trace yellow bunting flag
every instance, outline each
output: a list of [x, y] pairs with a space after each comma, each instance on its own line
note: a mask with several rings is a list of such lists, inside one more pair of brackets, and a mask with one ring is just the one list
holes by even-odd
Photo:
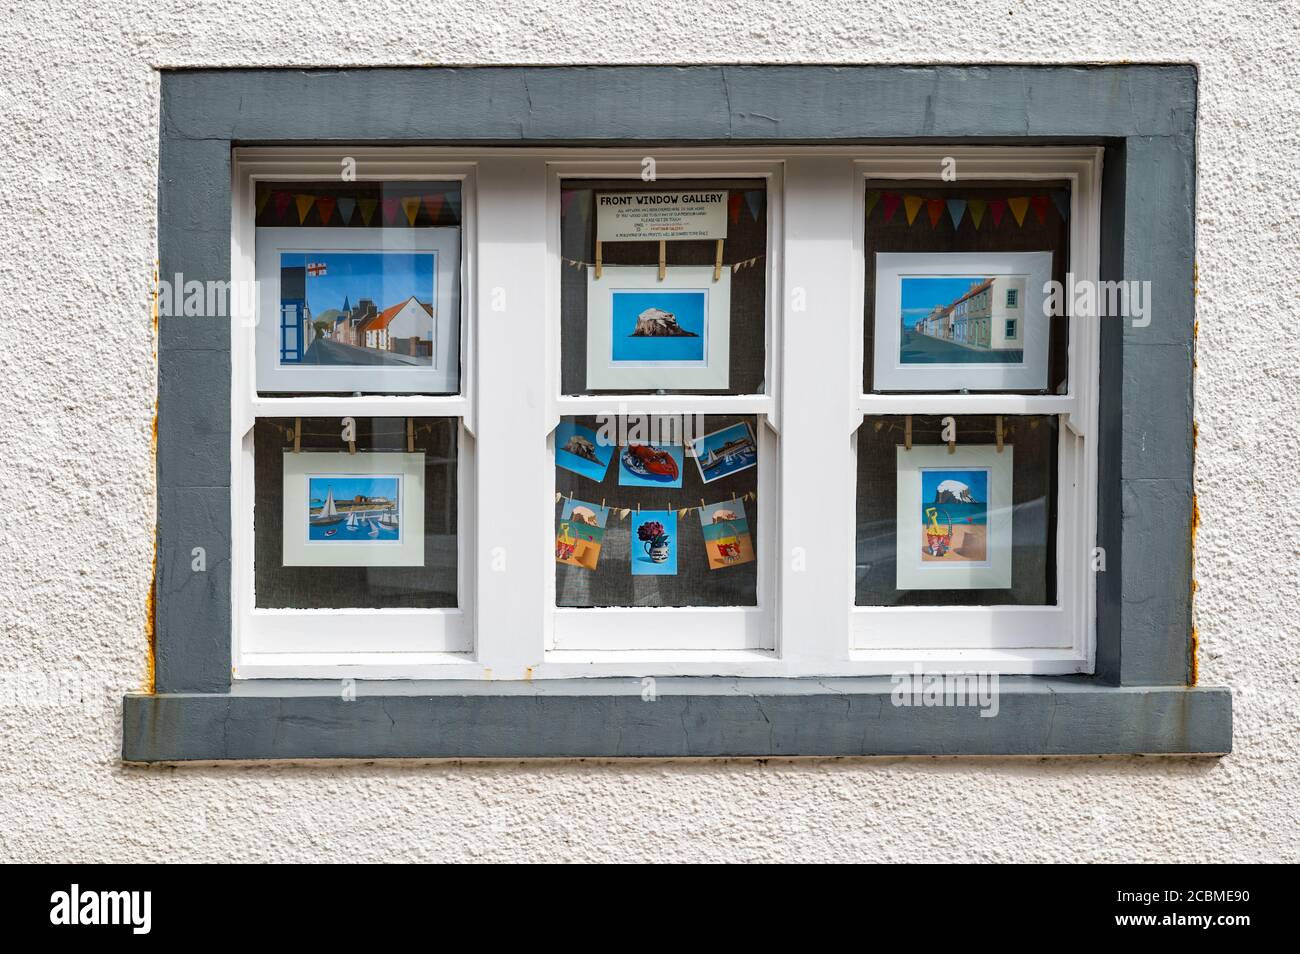
[[981, 222], [987, 207], [987, 202], [983, 199], [973, 198], [969, 200], [968, 207], [972, 221], [976, 230], [980, 228]]
[[1008, 198], [1008, 204], [1019, 226], [1023, 226], [1024, 219], [1029, 207], [1029, 198], [1024, 196]]
[[372, 198], [358, 198], [358, 205], [360, 209], [364, 225], [369, 226], [378, 204], [377, 200]]
[[304, 222], [306, 217], [316, 202], [316, 197], [312, 195], [298, 194], [294, 197], [298, 212], [300, 224]]
[[410, 225], [414, 226], [415, 221], [418, 214], [421, 201], [419, 197], [406, 197], [401, 200], [402, 208]]
[[904, 195], [904, 201], [907, 223], [912, 225], [924, 203], [924, 198], [912, 195]]

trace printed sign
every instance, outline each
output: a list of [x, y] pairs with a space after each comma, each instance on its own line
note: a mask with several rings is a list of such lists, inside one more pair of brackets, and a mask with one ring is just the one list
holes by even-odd
[[696, 191], [673, 192], [605, 193], [596, 195], [597, 213], [597, 239], [602, 242], [629, 241], [713, 240], [726, 238], [728, 191]]

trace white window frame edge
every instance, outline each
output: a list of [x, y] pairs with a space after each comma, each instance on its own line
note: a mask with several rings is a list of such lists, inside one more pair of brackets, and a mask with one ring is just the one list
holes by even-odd
[[[919, 659], [930, 669], [981, 667], [993, 672], [1043, 674], [1092, 673], [1095, 665], [1096, 597], [1091, 555], [1096, 544], [1097, 480], [1097, 434], [1100, 321], [1075, 317], [1070, 321], [1067, 368], [1068, 391], [1063, 395], [919, 395], [860, 394], [854, 415], [859, 424], [867, 415], [904, 414], [946, 414], [1059, 415], [1057, 502], [1057, 604], [1051, 606], [937, 607], [852, 607], [853, 659], [891, 671]], [[942, 158], [953, 157], [960, 181], [1067, 180], [1071, 182], [1070, 257], [1066, 270], [1079, 280], [1096, 281], [1099, 274], [1102, 147], [986, 147], [958, 148], [904, 146], [866, 150], [855, 164], [858, 218], [864, 224], [867, 180], [942, 180]], [[865, 315], [864, 282], [860, 272], [855, 288], [858, 314]], [[864, 232], [855, 233], [858, 261], [865, 261]], [[860, 381], [864, 339], [855, 337]], [[956, 644], [934, 632], [965, 634]]]
[[[428, 667], [472, 668], [473, 637], [475, 473], [472, 451], [475, 381], [476, 165], [444, 151], [410, 147], [364, 149], [328, 147], [276, 148], [235, 148], [232, 157], [232, 221], [231, 276], [233, 289], [254, 287], [255, 185], [257, 181], [340, 181], [345, 158], [355, 160], [356, 180], [460, 181], [461, 185], [461, 275], [460, 394], [454, 395], [259, 397], [254, 379], [255, 317], [248, 312], [256, 297], [231, 294], [231, 365], [232, 675], [236, 680], [285, 677], [330, 678], [358, 674], [378, 678], [404, 678]], [[258, 417], [446, 417], [458, 419], [457, 607], [432, 609], [258, 609], [254, 602], [254, 459], [253, 428]], [[365, 633], [365, 650], [355, 649], [360, 634]]]

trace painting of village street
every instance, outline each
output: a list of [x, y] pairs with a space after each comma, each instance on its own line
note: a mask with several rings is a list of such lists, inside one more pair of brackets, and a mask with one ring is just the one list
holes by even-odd
[[279, 351], [280, 365], [379, 365], [429, 367], [433, 360], [436, 253], [430, 252], [281, 252]]
[[901, 279], [901, 313], [900, 364], [997, 364], [1022, 363], [1024, 354], [1025, 276], [963, 276], [959, 277], [905, 277]]
[[321, 475], [308, 478], [308, 539], [313, 542], [390, 543], [400, 540], [401, 526], [400, 476], [371, 476]]

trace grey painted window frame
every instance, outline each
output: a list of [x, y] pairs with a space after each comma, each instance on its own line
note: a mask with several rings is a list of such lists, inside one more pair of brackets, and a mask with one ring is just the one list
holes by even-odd
[[[1097, 575], [1096, 674], [1087, 677], [1002, 677], [998, 719], [969, 708], [890, 706], [890, 679], [660, 679], [650, 704], [637, 680], [601, 679], [532, 683], [359, 683], [351, 700], [333, 683], [302, 681], [231, 683], [230, 336], [226, 320], [173, 318], [159, 322], [155, 687], [124, 698], [122, 759], [131, 762], [238, 759], [647, 757], [1161, 753], [1220, 754], [1231, 750], [1231, 694], [1226, 688], [1191, 687], [1193, 466], [1194, 242], [1196, 71], [1192, 66], [1127, 65], [1100, 67], [549, 67], [162, 71], [158, 237], [160, 274], [221, 281], [230, 279], [231, 154], [235, 146], [328, 143], [502, 145], [884, 144], [895, 143], [1091, 144], [1103, 146], [1101, 279], [1150, 278], [1155, 312], [1145, 329], [1107, 320], [1101, 328], [1098, 543], [1107, 553], [1107, 570]], [[207, 572], [191, 573], [190, 540], [207, 540]]]

